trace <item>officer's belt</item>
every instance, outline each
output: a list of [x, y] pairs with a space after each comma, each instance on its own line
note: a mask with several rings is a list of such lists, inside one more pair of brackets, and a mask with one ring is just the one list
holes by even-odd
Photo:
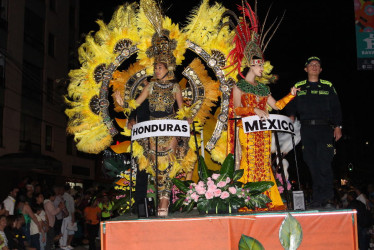
[[331, 125], [331, 123], [327, 120], [302, 120], [300, 121], [301, 125]]

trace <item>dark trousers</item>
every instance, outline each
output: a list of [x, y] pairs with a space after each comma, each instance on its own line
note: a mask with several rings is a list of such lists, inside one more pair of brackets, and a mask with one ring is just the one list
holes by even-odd
[[61, 230], [62, 224], [63, 219], [56, 219], [55, 222], [54, 229], [55, 235], [57, 235], [61, 234]]
[[96, 250], [96, 243], [95, 243], [97, 235], [98, 235], [99, 229], [100, 224], [93, 225], [91, 224], [86, 224], [87, 231], [88, 235], [89, 246], [89, 250]]
[[48, 250], [52, 249], [54, 244], [54, 239], [55, 235], [54, 228], [50, 227], [49, 228], [49, 229], [46, 234], [46, 244], [45, 249]]
[[303, 148], [303, 158], [310, 171], [313, 183], [313, 201], [324, 203], [334, 198], [333, 183], [333, 173], [331, 165], [334, 155], [334, 144], [332, 127], [328, 126], [304, 125], [301, 128], [301, 140]]
[[39, 234], [30, 235], [31, 242], [29, 243], [31, 243], [31, 247], [36, 248], [38, 250], [40, 250], [40, 234], [38, 233]]

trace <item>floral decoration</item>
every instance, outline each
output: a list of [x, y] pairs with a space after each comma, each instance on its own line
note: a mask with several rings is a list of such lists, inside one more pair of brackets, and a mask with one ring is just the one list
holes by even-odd
[[242, 177], [244, 170], [234, 170], [234, 158], [232, 154], [229, 154], [224, 161], [219, 172], [213, 172], [208, 169], [204, 161], [203, 157], [200, 156], [199, 161], [199, 181], [195, 183], [191, 181], [183, 181], [175, 178], [171, 181], [182, 191], [178, 195], [178, 200], [173, 204], [172, 209], [173, 210], [191, 211], [196, 205], [200, 213], [206, 213], [210, 212], [221, 213], [231, 213], [233, 209], [237, 209], [242, 207], [246, 207], [250, 209], [261, 208], [267, 208], [266, 204], [272, 201], [271, 199], [263, 193], [274, 185], [274, 183], [269, 181], [251, 182], [244, 184], [238, 181]]

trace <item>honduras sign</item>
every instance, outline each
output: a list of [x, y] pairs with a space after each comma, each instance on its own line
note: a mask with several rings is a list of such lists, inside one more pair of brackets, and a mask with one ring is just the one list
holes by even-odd
[[256, 115], [242, 118], [242, 121], [244, 132], [247, 133], [263, 131], [271, 130], [274, 131], [285, 132], [294, 134], [295, 130], [292, 120], [286, 116], [280, 115], [273, 115], [271, 113], [267, 119], [262, 119], [258, 116]]
[[151, 137], [166, 136], [190, 137], [190, 127], [187, 121], [183, 120], [150, 120], [133, 125], [131, 133], [131, 141], [135, 140], [145, 138]]

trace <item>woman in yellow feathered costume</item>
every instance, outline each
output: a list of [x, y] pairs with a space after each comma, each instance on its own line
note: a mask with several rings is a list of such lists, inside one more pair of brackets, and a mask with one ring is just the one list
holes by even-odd
[[[183, 109], [183, 99], [180, 87], [174, 76], [176, 61], [172, 51], [176, 46], [175, 41], [169, 38], [169, 31], [162, 29], [159, 34], [157, 31], [152, 38], [152, 45], [147, 51], [147, 55], [154, 58], [154, 75], [150, 82], [146, 86], [136, 100], [129, 101], [133, 107], [137, 107], [147, 99], [149, 100], [150, 120], [169, 119], [175, 119], [176, 113], [174, 107], [175, 101], [179, 109]], [[159, 200], [158, 216], [167, 216], [170, 196], [172, 185], [171, 179], [181, 171], [181, 166], [176, 159], [182, 159], [186, 153], [188, 148], [188, 139], [182, 138], [164, 136], [158, 137], [157, 148], [157, 161]], [[143, 151], [143, 155], [148, 161], [147, 172], [155, 173], [156, 159], [155, 155], [156, 149], [156, 143], [155, 138], [151, 138], [142, 140]], [[115, 95], [116, 100], [122, 107], [124, 103], [118, 91]]]

